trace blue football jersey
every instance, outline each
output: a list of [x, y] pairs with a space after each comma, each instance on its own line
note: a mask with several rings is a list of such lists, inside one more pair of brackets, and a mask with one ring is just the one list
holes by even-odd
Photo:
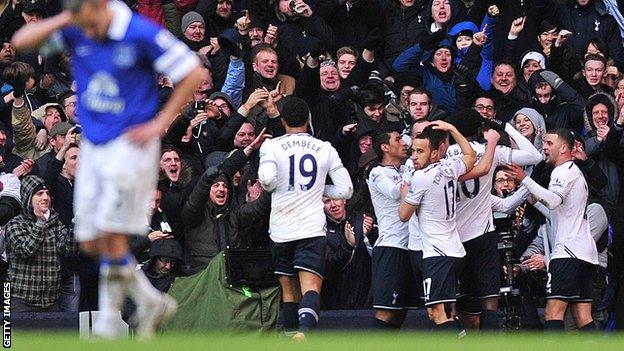
[[137, 14], [133, 13], [125, 4], [115, 1], [110, 1], [109, 6], [114, 13], [106, 38], [101, 41], [88, 38], [79, 27], [66, 27], [56, 34], [56, 40], [60, 40], [63, 46], [71, 51], [73, 75], [76, 81], [79, 100], [78, 113], [85, 137], [94, 144], [103, 144], [123, 134], [128, 128], [152, 119], [158, 111], [159, 98], [156, 78], [158, 73], [169, 76], [175, 84], [181, 80], [198, 65], [198, 58], [186, 45], [177, 39], [169, 32]]

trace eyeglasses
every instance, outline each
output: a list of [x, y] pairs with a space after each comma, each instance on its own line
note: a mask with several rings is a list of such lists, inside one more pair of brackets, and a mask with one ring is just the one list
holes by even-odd
[[493, 106], [487, 106], [480, 104], [479, 105], [475, 105], [474, 107], [477, 111], [481, 111], [485, 110], [489, 112], [495, 111]]
[[77, 102], [71, 101], [73, 102], [69, 102], [65, 105], [63, 106], [66, 107], [70, 106], [75, 107], [77, 106]]
[[502, 184], [504, 183], [511, 184], [515, 183], [515, 181], [514, 179], [504, 178], [497, 178], [499, 179], [495, 179], [495, 183], [498, 184]]
[[414, 90], [402, 90], [401, 93], [402, 96], [405, 97], [409, 96], [409, 94]]

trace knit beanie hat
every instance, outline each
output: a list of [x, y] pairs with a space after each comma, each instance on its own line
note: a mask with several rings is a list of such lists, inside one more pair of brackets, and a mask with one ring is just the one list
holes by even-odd
[[198, 13], [194, 11], [190, 11], [183, 16], [181, 20], [181, 29], [183, 33], [184, 33], [191, 23], [195, 22], [199, 22], [203, 25], [205, 25], [205, 22], [202, 16]]

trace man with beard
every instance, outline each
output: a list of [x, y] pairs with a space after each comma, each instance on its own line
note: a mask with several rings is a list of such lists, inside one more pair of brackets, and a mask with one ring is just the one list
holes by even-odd
[[558, 129], [546, 133], [543, 147], [546, 163], [554, 166], [547, 190], [525, 174], [520, 166], [509, 167], [509, 174], [524, 185], [539, 202], [548, 208], [551, 224], [550, 240], [552, 249], [548, 267], [547, 298], [545, 313], [545, 330], [559, 332], [564, 330], [564, 315], [569, 305], [580, 331], [595, 331], [596, 327], [592, 318], [591, 307], [593, 292], [593, 278], [598, 259], [597, 249], [590, 232], [585, 213], [588, 197], [588, 188], [584, 176], [574, 162], [575, 143], [573, 134], [568, 129]]
[[[471, 171], [476, 159], [476, 154], [468, 142], [453, 125], [441, 121], [435, 121], [415, 137], [412, 147], [414, 151], [412, 157], [416, 170], [406, 186], [401, 189], [401, 201], [398, 209], [399, 219], [406, 223], [415, 213], [418, 218], [418, 230], [414, 233], [410, 232], [409, 244], [410, 258], [414, 271], [422, 272], [424, 304], [427, 309], [430, 321], [434, 322], [437, 330], [457, 330], [461, 327], [452, 314], [451, 303], [456, 302], [457, 278], [461, 270], [463, 258], [466, 252], [461, 243], [455, 219], [457, 181], [459, 177]], [[449, 140], [449, 132], [461, 148], [462, 156], [445, 158]], [[423, 256], [418, 256], [421, 247]]]
[[235, 193], [232, 179], [235, 173], [242, 168], [249, 158], [260, 146], [264, 141], [267, 135], [262, 132], [253, 142], [243, 149], [239, 149], [226, 159], [217, 167], [211, 167], [201, 176], [182, 208], [181, 219], [185, 226], [185, 231], [183, 236], [185, 260], [190, 267], [189, 274], [194, 274], [205, 268], [214, 257], [228, 246], [233, 248], [250, 247], [250, 243], [259, 239], [255, 236], [266, 235], [266, 222], [271, 206], [270, 196], [266, 193], [262, 195], [255, 201], [249, 202], [234, 208], [232, 204]]
[[527, 82], [532, 95], [531, 99], [532, 105], [544, 117], [546, 124], [546, 130], [558, 128], [563, 128], [572, 129], [580, 133], [583, 127], [583, 115], [584, 101], [583, 97], [566, 82], [555, 73], [548, 70], [541, 70], [533, 73]]

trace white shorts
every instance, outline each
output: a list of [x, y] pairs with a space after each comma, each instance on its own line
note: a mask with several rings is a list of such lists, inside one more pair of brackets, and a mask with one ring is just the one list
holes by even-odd
[[158, 162], [160, 151], [160, 140], [155, 140], [145, 145], [138, 145], [130, 143], [123, 136], [101, 145], [94, 145], [84, 139], [81, 144], [80, 158], [74, 191], [75, 236], [78, 241], [89, 241], [98, 238], [103, 232], [110, 233], [141, 235], [147, 233], [148, 220], [150, 216], [150, 206], [157, 185], [158, 169]]

